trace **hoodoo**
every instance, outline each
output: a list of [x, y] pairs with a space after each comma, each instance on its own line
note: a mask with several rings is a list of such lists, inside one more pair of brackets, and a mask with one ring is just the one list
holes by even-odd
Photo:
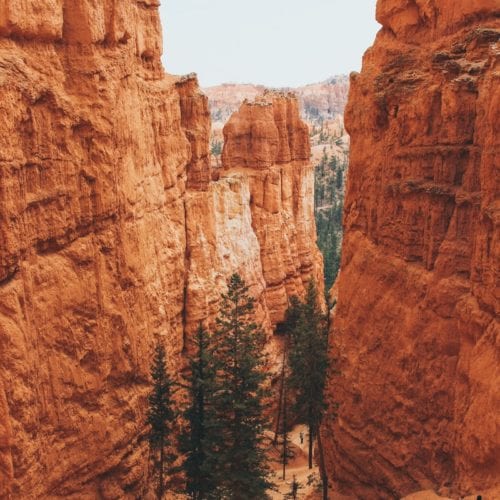
[[374, 45], [365, 55], [361, 74], [353, 74], [345, 121], [352, 140], [344, 218], [345, 231], [340, 275], [336, 289], [338, 296], [331, 333], [332, 353], [339, 358], [340, 375], [330, 379], [329, 394], [341, 403], [338, 420], [326, 422], [323, 431], [329, 472], [341, 491], [363, 498], [397, 498], [413, 491], [435, 488], [454, 495], [484, 492], [499, 485], [500, 478], [499, 265], [499, 195], [498, 172], [500, 140], [499, 5], [495, 0], [453, 1], [407, 1], [378, 0], [377, 17], [382, 26]]
[[300, 118], [297, 98], [292, 94], [269, 92], [252, 102], [244, 102], [238, 112], [234, 113], [224, 129], [225, 144], [222, 159], [224, 170], [228, 173], [242, 172], [249, 179], [253, 226], [260, 245], [262, 268], [266, 286], [265, 296], [273, 325], [283, 321], [289, 297], [293, 295], [303, 296], [304, 284], [312, 277], [318, 285], [321, 296], [323, 291], [322, 258], [316, 244], [316, 229], [314, 215], [314, 171], [310, 161], [310, 148], [308, 127]]
[[[181, 363], [185, 340], [201, 320], [213, 318], [227, 277], [236, 270], [244, 276], [258, 302], [258, 314], [268, 331], [283, 318], [289, 293], [302, 293], [308, 278], [321, 276], [321, 257], [316, 247], [313, 208], [313, 177], [306, 126], [299, 120], [296, 99], [276, 96], [265, 105], [246, 105], [228, 128], [224, 170], [212, 173], [208, 158], [210, 123], [207, 101], [193, 76], [178, 78], [165, 74], [160, 63], [161, 39], [157, 0], [73, 2], [53, 1], [5, 2], [0, 11], [0, 359], [0, 498], [119, 498], [141, 495], [147, 483], [147, 447], [143, 439], [150, 356], [156, 335], [164, 340], [172, 370]], [[255, 150], [248, 149], [244, 137], [261, 138]]]

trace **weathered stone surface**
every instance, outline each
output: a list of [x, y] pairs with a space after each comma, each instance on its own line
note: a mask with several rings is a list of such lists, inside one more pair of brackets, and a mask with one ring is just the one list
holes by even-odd
[[[320, 275], [310, 254], [314, 245], [314, 227], [307, 226], [314, 199], [307, 197], [312, 183], [307, 166], [286, 157], [286, 198], [274, 196], [260, 203], [276, 204], [271, 215], [280, 220], [281, 239], [273, 226], [274, 244], [283, 249], [282, 256], [293, 260], [271, 285], [267, 283], [272, 263], [263, 263], [260, 237], [266, 217], [256, 218], [253, 208], [253, 169], [213, 176], [208, 159], [210, 123], [206, 97], [200, 94], [195, 77], [176, 78], [165, 74], [160, 64], [161, 36], [156, 0], [112, 2], [97, 1], [69, 2], [4, 2], [0, 8], [0, 337], [0, 498], [122, 498], [143, 496], [148, 484], [144, 421], [151, 349], [158, 335], [166, 345], [172, 373], [178, 373], [186, 338], [201, 320], [211, 323], [228, 276], [238, 270], [247, 280], [258, 303], [258, 316], [267, 331], [284, 313], [286, 300], [268, 305], [267, 294], [286, 286], [288, 291], [299, 291], [310, 274]], [[304, 125], [298, 121], [288, 122], [290, 138], [304, 133]], [[287, 110], [287, 99], [276, 101], [277, 109]], [[305, 159], [308, 155], [306, 143], [297, 146]], [[290, 240], [297, 252], [286, 248]]]
[[[160, 28], [155, 5], [128, 1], [112, 10], [106, 2], [57, 3], [34, 17], [35, 2], [18, 3], [10, 12], [18, 21], [2, 16], [2, 26], [11, 26], [0, 40], [1, 133], [0, 138], [0, 349], [0, 496], [19, 498], [73, 497], [82, 498], [116, 498], [143, 491], [147, 452], [141, 442], [150, 350], [156, 334], [165, 334], [173, 368], [183, 347], [185, 228], [184, 196], [187, 164], [192, 156], [186, 121], [181, 100], [183, 93], [204, 102], [193, 90], [180, 91], [173, 77], [164, 76], [160, 63]], [[47, 26], [59, 26], [61, 16], [65, 24], [55, 43], [48, 43]], [[209, 129], [208, 115], [198, 118]]]
[[180, 98], [182, 125], [185, 131], [191, 147], [191, 157], [187, 169], [187, 188], [197, 190], [206, 190], [211, 180], [211, 171], [209, 151], [208, 146], [210, 139], [210, 115], [208, 107], [208, 100], [206, 96], [200, 92], [196, 78], [191, 75], [189, 75], [176, 84], [179, 92]]
[[377, 18], [383, 25], [374, 46], [365, 55], [362, 73], [352, 76], [350, 97], [346, 112], [346, 125], [351, 136], [351, 153], [344, 218], [345, 233], [340, 277], [335, 288], [338, 300], [332, 333], [332, 352], [339, 357], [340, 375], [329, 380], [330, 397], [342, 402], [337, 422], [327, 421], [323, 431], [330, 473], [340, 489], [363, 498], [396, 498], [414, 491], [447, 487], [451, 495], [478, 493], [500, 485], [500, 365], [499, 234], [500, 214], [498, 165], [500, 147], [499, 4], [486, 0], [463, 2], [378, 0]]
[[272, 324], [283, 321], [289, 297], [293, 295], [303, 296], [304, 285], [311, 277], [315, 279], [321, 296], [323, 292], [322, 257], [316, 245], [316, 231], [314, 213], [314, 170], [309, 160], [310, 152], [308, 129], [299, 116], [298, 101], [294, 95], [269, 92], [251, 102], [245, 102], [224, 127], [224, 148], [222, 156], [223, 169], [226, 174], [233, 172], [243, 172], [250, 180], [251, 205], [253, 226], [260, 245], [262, 268], [266, 286], [265, 296]]
[[210, 325], [218, 312], [221, 291], [225, 289], [228, 276], [236, 269], [250, 286], [250, 293], [257, 298], [257, 318], [270, 334], [271, 324], [267, 305], [262, 294], [266, 286], [263, 275], [259, 242], [252, 226], [252, 214], [250, 206], [249, 178], [241, 173], [222, 177], [218, 182], [212, 182], [206, 192], [188, 192], [186, 196], [186, 224], [187, 252], [185, 321], [187, 332], [191, 332], [198, 326], [199, 322], [207, 320]]

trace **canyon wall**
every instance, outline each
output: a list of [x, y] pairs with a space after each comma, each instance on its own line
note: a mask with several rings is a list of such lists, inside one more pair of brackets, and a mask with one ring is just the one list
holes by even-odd
[[402, 2], [378, 0], [377, 17], [382, 26], [375, 43], [364, 56], [362, 74], [353, 74], [345, 124], [351, 136], [351, 152], [344, 217], [344, 237], [341, 270], [334, 292], [338, 301], [332, 318], [331, 345], [340, 373], [330, 378], [328, 396], [341, 403], [337, 419], [327, 416], [323, 430], [329, 472], [340, 491], [362, 498], [398, 498], [414, 490], [435, 489], [455, 495], [500, 489], [500, 355], [499, 244], [500, 78], [500, 7], [496, 0], [415, 0]]
[[[321, 259], [317, 253], [311, 192], [313, 184], [305, 129], [293, 98], [277, 97], [266, 108], [265, 116], [248, 116], [228, 134], [227, 169], [212, 173], [209, 160], [210, 117], [206, 97], [200, 92], [195, 77], [178, 78], [165, 74], [160, 64], [161, 38], [157, 0], [17, 2], [6, 0], [0, 5], [0, 360], [0, 498], [136, 498], [147, 489], [147, 448], [144, 442], [144, 412], [149, 383], [150, 353], [157, 337], [166, 345], [173, 374], [181, 366], [187, 338], [200, 320], [211, 323], [228, 275], [237, 270], [246, 278], [258, 302], [258, 315], [268, 332], [283, 317], [287, 293], [300, 293], [309, 277], [321, 275]], [[245, 127], [261, 133], [260, 151], [247, 149]], [[260, 225], [273, 221], [269, 231]]]

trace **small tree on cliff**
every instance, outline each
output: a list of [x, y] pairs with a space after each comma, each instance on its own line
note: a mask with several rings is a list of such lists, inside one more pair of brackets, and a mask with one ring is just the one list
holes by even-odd
[[193, 500], [203, 500], [211, 497], [216, 487], [214, 471], [210, 469], [214, 462], [214, 455], [217, 450], [217, 423], [214, 418], [213, 409], [211, 403], [213, 397], [215, 378], [215, 371], [213, 366], [211, 341], [209, 335], [200, 324], [192, 342], [194, 346], [194, 355], [190, 358], [189, 373], [186, 379], [186, 387], [188, 392], [189, 402], [184, 412], [184, 419], [187, 425], [180, 437], [180, 449], [185, 455], [183, 466], [186, 476], [186, 492]]
[[153, 380], [153, 387], [148, 399], [149, 405], [147, 416], [147, 423], [150, 427], [148, 438], [150, 446], [154, 470], [157, 477], [157, 495], [158, 499], [163, 498], [165, 490], [164, 482], [166, 466], [172, 463], [174, 457], [168, 453], [168, 449], [171, 444], [170, 436], [171, 434], [171, 429], [175, 416], [172, 406], [172, 390], [173, 384], [166, 370], [166, 355], [164, 347], [158, 339], [155, 349], [151, 370], [151, 376]]
[[309, 468], [312, 468], [313, 450], [313, 443], [318, 431], [325, 408], [324, 390], [328, 366], [328, 356], [327, 347], [328, 333], [326, 317], [319, 308], [317, 291], [312, 279], [308, 286], [305, 303], [295, 300], [292, 304], [288, 314], [292, 342], [289, 357], [291, 373], [290, 384], [295, 391], [296, 397], [295, 407], [298, 414], [304, 421], [308, 427], [309, 439]]
[[336, 171], [336, 189], [340, 191], [343, 187], [344, 178], [344, 174], [340, 168], [337, 170]]
[[218, 453], [211, 457], [211, 468], [215, 470], [218, 489], [218, 497], [237, 500], [263, 499], [268, 498], [266, 491], [271, 485], [268, 479], [269, 474], [264, 446], [264, 429], [267, 423], [264, 401], [268, 394], [267, 387], [266, 361], [264, 352], [265, 338], [263, 333], [252, 320], [254, 309], [254, 300], [248, 295], [248, 288], [242, 278], [237, 274], [233, 274], [229, 280], [227, 293], [222, 295], [222, 305], [217, 321], [217, 328], [213, 336], [213, 356], [217, 373], [213, 401], [214, 411], [219, 431]]

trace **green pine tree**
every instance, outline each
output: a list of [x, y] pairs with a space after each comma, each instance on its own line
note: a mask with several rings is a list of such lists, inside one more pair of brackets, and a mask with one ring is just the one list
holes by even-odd
[[210, 465], [215, 469], [219, 497], [234, 500], [248, 500], [268, 498], [266, 491], [271, 485], [268, 478], [269, 473], [264, 445], [264, 431], [267, 423], [264, 400], [268, 395], [267, 385], [266, 362], [264, 351], [265, 337], [263, 333], [252, 320], [254, 309], [254, 300], [248, 295], [248, 288], [242, 278], [237, 274], [232, 274], [228, 284], [228, 292], [222, 295], [222, 305], [217, 321], [217, 328], [213, 336], [213, 355], [217, 373], [213, 403], [218, 426], [219, 440], [216, 455], [211, 456]]
[[219, 156], [222, 154], [223, 144], [221, 141], [215, 139], [215, 140], [212, 141], [211, 146], [211, 154], [215, 156]]
[[319, 308], [317, 291], [312, 279], [308, 286], [305, 302], [301, 303], [297, 301], [293, 302], [287, 317], [292, 318], [291, 325], [291, 335], [292, 339], [289, 357], [291, 374], [290, 383], [296, 394], [296, 402], [295, 407], [297, 414], [301, 417], [308, 427], [309, 441], [309, 468], [312, 468], [313, 443], [318, 431], [325, 408], [324, 390], [328, 366], [328, 354], [327, 347], [328, 333], [326, 317]]
[[157, 498], [161, 500], [165, 492], [165, 481], [166, 467], [173, 462], [174, 456], [168, 453], [168, 448], [172, 444], [170, 438], [172, 428], [172, 424], [175, 418], [172, 401], [172, 390], [173, 384], [166, 370], [166, 354], [163, 345], [157, 340], [151, 370], [151, 375], [153, 382], [153, 387], [148, 399], [149, 405], [147, 416], [147, 423], [150, 427], [148, 435], [148, 439], [153, 460], [154, 471], [157, 477]]
[[299, 490], [304, 488], [304, 487], [301, 483], [297, 481], [296, 477], [294, 474], [290, 490], [289, 492], [285, 494], [284, 499], [287, 500], [297, 500]]
[[216, 425], [211, 404], [214, 389], [215, 373], [211, 353], [211, 342], [208, 334], [200, 323], [193, 340], [194, 354], [190, 359], [189, 368], [185, 386], [188, 392], [189, 402], [183, 414], [186, 426], [180, 437], [180, 450], [186, 455], [182, 467], [186, 476], [186, 492], [191, 499], [200, 500], [211, 498], [215, 490], [215, 481], [212, 470], [210, 470], [210, 455], [215, 453], [216, 447]]
[[337, 159], [335, 155], [336, 154], [332, 154], [330, 159], [328, 165], [331, 170], [335, 170], [336, 168], [337, 163]]
[[336, 189], [340, 191], [341, 190], [343, 189], [343, 173], [341, 169], [338, 169], [336, 172]]
[[283, 346], [282, 361], [278, 399], [278, 411], [276, 421], [276, 428], [273, 443], [274, 447], [278, 445], [278, 438], [281, 434], [281, 453], [282, 475], [282, 480], [285, 480], [286, 476], [286, 467], [293, 454], [291, 450], [291, 442], [289, 437], [288, 416], [289, 399], [288, 388], [288, 353], [289, 335], [285, 335]]
[[282, 448], [281, 452], [282, 474], [282, 480], [284, 481], [286, 478], [286, 467], [288, 464], [290, 458], [293, 458], [293, 453], [291, 449], [291, 441], [289, 437], [288, 416], [288, 407], [289, 403], [288, 390], [288, 378], [286, 373], [283, 374], [284, 380], [284, 384], [282, 398], [283, 411], [282, 422]]

